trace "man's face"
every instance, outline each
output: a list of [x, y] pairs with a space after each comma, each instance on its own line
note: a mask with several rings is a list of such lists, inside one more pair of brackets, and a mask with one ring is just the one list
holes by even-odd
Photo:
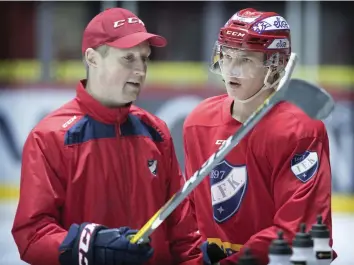
[[229, 49], [225, 48], [222, 53], [222, 57], [220, 64], [222, 75], [225, 81], [226, 89], [228, 94], [232, 97], [241, 100], [245, 100], [249, 98], [258, 92], [264, 84], [264, 80], [268, 69], [264, 65], [264, 54], [259, 52], [242, 51], [233, 49]]
[[148, 58], [151, 52], [150, 46], [146, 41], [137, 46], [127, 49], [119, 49], [110, 47], [105, 56], [101, 56], [97, 64], [95, 77], [99, 83], [100, 91], [95, 91], [96, 96], [106, 105], [111, 106], [119, 106], [136, 100], [145, 81], [146, 75]]

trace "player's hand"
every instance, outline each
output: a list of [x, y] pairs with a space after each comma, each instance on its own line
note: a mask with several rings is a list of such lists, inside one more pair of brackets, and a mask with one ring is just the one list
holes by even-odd
[[135, 264], [133, 265], [143, 264], [151, 258], [153, 254], [153, 250], [149, 244], [131, 244], [128, 237], [137, 233], [137, 230], [132, 230], [128, 227], [123, 227], [115, 229], [109, 229], [103, 226], [89, 223], [85, 223], [81, 225], [73, 224], [70, 228], [67, 236], [59, 248], [60, 254], [59, 258], [61, 265], [66, 265], [70, 264], [75, 265], [94, 265], [98, 264], [102, 265]]
[[218, 264], [219, 261], [227, 257], [223, 250], [216, 244], [214, 243], [208, 243], [208, 241], [204, 241], [206, 242], [203, 242], [200, 248], [203, 254], [203, 260], [205, 265], [209, 265]]

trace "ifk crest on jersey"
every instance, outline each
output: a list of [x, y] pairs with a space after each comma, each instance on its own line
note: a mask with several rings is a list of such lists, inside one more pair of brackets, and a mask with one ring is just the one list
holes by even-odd
[[214, 219], [218, 222], [224, 222], [235, 214], [238, 210], [240, 206], [244, 196], [246, 190], [247, 182], [247, 170], [245, 165], [238, 166], [234, 166], [230, 164], [225, 160], [220, 163], [212, 170], [210, 174], [211, 194], [213, 211], [214, 215]]
[[306, 182], [310, 180], [315, 174], [317, 170], [319, 165], [318, 156], [316, 152], [306, 151], [303, 153], [294, 155], [294, 156], [291, 161], [291, 170], [296, 177], [301, 181], [305, 183]]

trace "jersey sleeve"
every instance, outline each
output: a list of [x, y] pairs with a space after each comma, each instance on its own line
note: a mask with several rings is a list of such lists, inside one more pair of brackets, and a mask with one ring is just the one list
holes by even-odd
[[[264, 229], [251, 237], [244, 246], [251, 248], [253, 254], [260, 260], [261, 264], [267, 264], [268, 260], [268, 252], [271, 241], [277, 237], [277, 232], [280, 228], [284, 233], [284, 237], [290, 242], [299, 230], [300, 223], [305, 223], [308, 231], [316, 221], [316, 215], [321, 214], [324, 222], [328, 227], [332, 237], [331, 202], [331, 172], [329, 158], [328, 140], [326, 134], [324, 138], [309, 137], [296, 140], [290, 139], [286, 142], [280, 142], [268, 148], [267, 158], [273, 168], [273, 172], [270, 183], [270, 191], [273, 197], [276, 211], [274, 214], [273, 226]], [[234, 264], [242, 253], [242, 250], [221, 261], [221, 265]]]
[[48, 141], [44, 141], [38, 134], [31, 132], [25, 143], [23, 150], [20, 189], [19, 202], [12, 229], [12, 234], [17, 245], [22, 260], [30, 264], [36, 265], [59, 264], [59, 253], [58, 248], [68, 232], [59, 225], [60, 209], [64, 201], [65, 193], [63, 185], [53, 167], [53, 162], [58, 163], [58, 147]]
[[[170, 238], [170, 245], [171, 253], [174, 258], [174, 264], [187, 265], [202, 265], [203, 263], [202, 253], [199, 248], [201, 244], [201, 239], [199, 233], [197, 233], [197, 227], [194, 215], [191, 214], [192, 209], [190, 200], [188, 198], [183, 201], [167, 219]], [[185, 181], [181, 173], [178, 162], [176, 157], [172, 139], [170, 139], [168, 145], [169, 154], [168, 165], [170, 169], [169, 193], [169, 197], [172, 197], [183, 185]]]

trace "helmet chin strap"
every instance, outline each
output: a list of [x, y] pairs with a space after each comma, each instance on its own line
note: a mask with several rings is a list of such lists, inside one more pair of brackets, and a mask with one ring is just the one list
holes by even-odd
[[279, 74], [279, 78], [272, 83], [272, 84], [268, 82], [269, 77], [272, 72], [271, 68], [269, 66], [267, 73], [266, 77], [265, 75], [264, 83], [260, 90], [250, 97], [244, 100], [242, 100], [235, 98], [235, 101], [242, 103], [247, 103], [251, 101], [259, 95], [265, 91], [269, 89], [273, 88], [279, 83], [285, 72], [282, 70]]

